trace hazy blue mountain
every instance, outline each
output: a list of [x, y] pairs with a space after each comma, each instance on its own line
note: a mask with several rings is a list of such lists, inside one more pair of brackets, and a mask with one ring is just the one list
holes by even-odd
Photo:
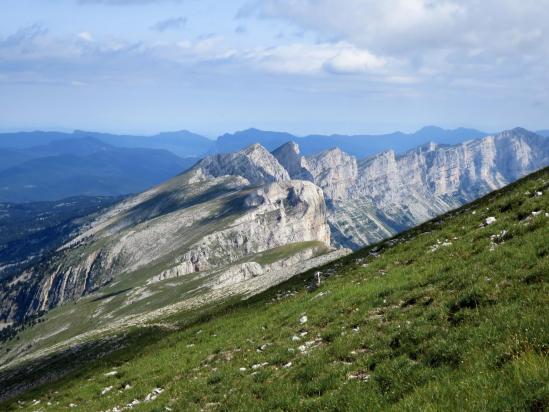
[[0, 171], [17, 165], [25, 162], [33, 158], [33, 156], [21, 151], [16, 149], [0, 148]]
[[536, 134], [546, 137], [549, 137], [549, 129], [545, 130], [541, 130], [536, 132]]
[[72, 136], [79, 137], [93, 137], [111, 145], [121, 147], [144, 148], [162, 149], [167, 150], [181, 157], [201, 157], [211, 150], [216, 142], [205, 137], [188, 131], [183, 130], [181, 131], [160, 133], [152, 136], [117, 135], [83, 131], [75, 131]]
[[108, 145], [96, 139], [88, 138], [78, 140], [54, 141], [47, 145], [23, 150], [22, 153], [34, 154], [35, 158], [0, 171], [0, 202], [14, 202], [56, 200], [71, 196], [115, 196], [142, 191], [182, 172], [197, 162], [195, 158], [181, 158], [166, 150], [135, 148], [121, 148]]
[[215, 142], [202, 136], [186, 131], [182, 131], [163, 133], [151, 136], [143, 136], [121, 135], [82, 131], [75, 131], [72, 133], [35, 131], [36, 132], [30, 132], [8, 133], [0, 134], [0, 148], [21, 149], [26, 149], [39, 146], [48, 146], [56, 142], [63, 141], [65, 145], [70, 140], [76, 140], [88, 138], [94, 138], [104, 143], [114, 146], [121, 147], [161, 149], [168, 150], [181, 157], [201, 157], [212, 148]]
[[265, 131], [254, 129], [250, 129], [220, 136], [217, 141], [215, 149], [219, 154], [239, 150], [253, 143], [259, 143], [269, 150], [273, 150], [289, 141], [294, 141], [299, 144], [302, 154], [307, 155], [314, 154], [334, 147], [338, 147], [348, 153], [358, 157], [366, 157], [383, 151], [393, 149], [396, 153], [401, 153], [425, 143], [430, 142], [441, 144], [457, 144], [465, 141], [479, 138], [487, 135], [487, 133], [473, 129], [460, 128], [452, 130], [447, 130], [432, 126], [428, 126], [409, 134], [398, 132], [381, 135], [311, 135], [303, 137], [294, 136], [288, 133]]

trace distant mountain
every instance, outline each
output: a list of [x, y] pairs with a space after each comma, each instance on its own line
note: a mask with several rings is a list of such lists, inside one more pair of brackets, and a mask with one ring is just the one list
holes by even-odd
[[546, 137], [549, 137], [549, 129], [545, 130], [541, 130], [536, 132], [536, 134]]
[[145, 148], [162, 149], [167, 150], [181, 157], [201, 157], [211, 150], [215, 142], [202, 136], [186, 131], [181, 131], [166, 133], [162, 133], [151, 136], [143, 136], [121, 135], [83, 131], [77, 130], [72, 133], [54, 132], [41, 132], [43, 131], [11, 133], [0, 134], [0, 148], [23, 149], [27, 149], [32, 147], [48, 145], [62, 140], [66, 145], [68, 141], [86, 138], [94, 138], [104, 143], [118, 147]]
[[81, 131], [76, 131], [72, 134], [76, 137], [93, 137], [111, 145], [121, 147], [144, 148], [162, 149], [167, 150], [181, 157], [202, 157], [211, 150], [215, 142], [203, 136], [184, 130], [180, 131], [161, 133], [151, 136], [118, 135]]
[[10, 151], [31, 158], [8, 168], [0, 169], [0, 202], [16, 202], [57, 200], [72, 196], [115, 196], [142, 191], [182, 172], [197, 162], [196, 158], [181, 158], [166, 150], [135, 148], [122, 148], [111, 146], [97, 139], [88, 137], [80, 139], [55, 140], [46, 145], [16, 151], [0, 149], [0, 156]]
[[[356, 248], [378, 241], [473, 200], [489, 192], [502, 187], [534, 171], [549, 165], [549, 139], [519, 128], [456, 145], [425, 144], [400, 155], [391, 150], [360, 160], [336, 148], [311, 156], [301, 157], [296, 145], [286, 144], [286, 150], [280, 148], [273, 153], [284, 153], [284, 157], [276, 156], [282, 165], [299, 164], [311, 173], [313, 182], [322, 189], [329, 207], [328, 220], [331, 226], [333, 241], [339, 245]], [[298, 169], [297, 175], [290, 173], [291, 178], [303, 178], [304, 173]]]
[[[13, 287], [3, 288], [0, 283], [0, 319], [19, 320], [40, 310], [82, 298], [102, 288], [102, 293], [111, 286], [118, 297], [113, 312], [98, 317], [84, 315], [77, 327], [81, 330], [85, 323], [105, 322], [110, 324], [123, 308], [142, 313], [179, 301], [186, 293], [189, 280], [201, 271], [193, 287], [198, 295], [227, 286], [242, 288], [242, 293], [253, 278], [257, 278], [258, 287], [267, 287], [298, 270], [307, 262], [318, 262], [315, 258], [330, 252], [330, 234], [322, 190], [310, 182], [290, 180], [288, 174], [271, 154], [258, 144], [228, 158], [223, 155], [205, 159], [184, 173], [138, 195], [128, 198], [103, 211], [92, 219], [84, 219], [72, 238], [50, 256], [28, 270], [25, 280], [12, 272], [9, 279], [16, 279]], [[121, 294], [117, 293], [120, 283], [127, 284]], [[101, 305], [100, 299], [91, 305]]]
[[304, 155], [316, 154], [322, 151], [336, 147], [352, 155], [359, 157], [366, 157], [387, 150], [393, 150], [397, 153], [401, 153], [425, 143], [432, 142], [440, 144], [456, 144], [486, 136], [488, 133], [472, 129], [460, 128], [452, 130], [447, 130], [437, 127], [429, 126], [421, 129], [414, 133], [407, 134], [400, 132], [378, 135], [312, 135], [300, 137], [288, 133], [265, 131], [254, 129], [250, 129], [230, 134], [224, 134], [217, 139], [215, 150], [219, 153], [224, 153], [236, 151], [255, 143], [259, 143], [269, 150], [273, 150], [289, 141], [293, 141], [299, 144], [301, 151]]
[[[452, 130], [446, 130], [438, 127], [428, 126], [410, 134], [399, 132], [377, 135], [312, 135], [300, 137], [284, 132], [265, 131], [253, 128], [221, 136], [215, 141], [188, 131], [181, 131], [162, 133], [151, 136], [120, 135], [77, 130], [72, 133], [52, 132], [41, 132], [43, 131], [0, 134], [0, 148], [21, 149], [47, 145], [60, 141], [66, 142], [79, 139], [94, 138], [102, 142], [116, 147], [149, 148], [168, 150], [181, 157], [203, 157], [208, 154], [236, 152], [257, 142], [271, 151], [289, 141], [294, 141], [299, 144], [304, 155], [312, 155], [331, 148], [337, 147], [354, 156], [366, 157], [388, 149], [400, 153], [430, 141], [440, 144], [456, 144], [486, 136], [488, 133], [472, 129], [460, 128]], [[4, 168], [0, 164], [0, 170]]]

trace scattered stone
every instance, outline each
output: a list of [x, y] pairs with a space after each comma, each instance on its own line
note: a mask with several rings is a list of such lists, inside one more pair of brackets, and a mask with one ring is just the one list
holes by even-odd
[[370, 380], [370, 375], [363, 371], [357, 371], [348, 375], [348, 380], [358, 380], [366, 382]]
[[293, 335], [291, 339], [292, 341], [296, 342], [301, 340], [301, 338], [296, 335]]
[[492, 216], [491, 216], [487, 218], [486, 218], [484, 223], [486, 224], [484, 225], [490, 225], [496, 222], [496, 218]]
[[77, 407], [77, 404], [71, 403], [69, 404], [69, 408], [73, 408]]
[[268, 365], [270, 363], [266, 362], [262, 362], [264, 363], [256, 364], [252, 365], [252, 369], [255, 370], [263, 367]]
[[110, 371], [112, 372], [105, 373], [104, 376], [108, 377], [115, 376], [118, 374], [118, 371]]
[[132, 389], [132, 386], [130, 384], [126, 384], [124, 388], [124, 390], [128, 390]]
[[313, 299], [321, 298], [321, 297], [325, 296], [330, 292], [326, 291], [323, 291], [319, 293], [312, 298]]
[[101, 392], [101, 396], [102, 396], [106, 394], [112, 390], [113, 386], [108, 386], [110, 387], [105, 387]]
[[248, 369], [244, 367], [240, 367], [239, 370], [240, 372], [244, 372]]
[[299, 318], [299, 322], [302, 324], [306, 323], [308, 320], [308, 318], [305, 314], [303, 315]]
[[322, 340], [321, 338], [317, 338], [314, 340], [308, 341], [304, 344], [298, 347], [298, 350], [302, 353], [307, 353], [309, 349], [311, 349], [319, 345]]
[[292, 366], [292, 362], [288, 362], [287, 364], [283, 365], [283, 368], [287, 368], [286, 369], [291, 367]]
[[137, 399], [135, 399], [127, 405], [129, 408], [133, 408], [133, 407], [138, 405], [142, 402]]
[[360, 327], [358, 326], [354, 327], [352, 329], [353, 332], [358, 333], [360, 331]]
[[146, 402], [155, 400], [164, 390], [161, 388], [154, 388], [152, 392], [147, 395], [144, 400]]
[[537, 216], [541, 215], [542, 213], [542, 211], [540, 210], [538, 211], [532, 211], [532, 216], [536, 217]]
[[535, 194], [536, 197], [539, 197], [543, 195], [543, 192], [541, 191], [536, 191]]

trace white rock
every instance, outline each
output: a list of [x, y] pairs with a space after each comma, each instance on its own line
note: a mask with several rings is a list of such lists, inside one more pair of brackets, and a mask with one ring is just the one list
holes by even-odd
[[302, 324], [306, 323], [308, 321], [308, 317], [306, 315], [302, 315], [299, 319], [299, 322]]
[[489, 217], [485, 219], [485, 223], [486, 225], [490, 225], [496, 222], [496, 218], [492, 216]]
[[101, 395], [105, 395], [106, 394], [112, 390], [113, 386], [108, 386], [110, 387], [106, 387], [101, 391]]

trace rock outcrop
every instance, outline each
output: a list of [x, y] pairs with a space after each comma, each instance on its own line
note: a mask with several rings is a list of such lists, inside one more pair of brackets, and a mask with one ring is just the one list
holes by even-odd
[[253, 185], [260, 185], [268, 183], [290, 179], [288, 172], [280, 164], [275, 157], [259, 144], [254, 144], [247, 148], [236, 153], [220, 154], [206, 158], [201, 161], [193, 168], [196, 175], [207, 179], [227, 175], [244, 177]]
[[[280, 160], [283, 164], [299, 165], [311, 173], [309, 179], [322, 189], [329, 207], [328, 216], [334, 242], [339, 245], [357, 248], [393, 235], [398, 232], [427, 220], [499, 188], [549, 164], [549, 139], [519, 128], [495, 135], [453, 146], [426, 144], [399, 156], [392, 151], [387, 151], [366, 159], [358, 160], [338, 149], [334, 149], [306, 158], [296, 158], [299, 149], [293, 149], [292, 162]], [[307, 175], [294, 167], [287, 167], [290, 177]], [[277, 158], [284, 159], [289, 156], [283, 157], [277, 154]]]
[[299, 146], [294, 142], [288, 142], [272, 152], [273, 155], [278, 161], [287, 171], [290, 177], [294, 179], [313, 181], [314, 179], [310, 171], [310, 167], [305, 157], [301, 156]]
[[255, 254], [288, 245], [319, 241], [328, 251], [330, 247], [330, 232], [326, 216], [326, 207], [322, 190], [312, 182], [301, 180], [291, 180], [288, 173], [271, 154], [258, 144], [239, 152], [205, 159], [186, 173], [112, 207], [90, 224], [82, 228], [81, 233], [46, 260], [12, 279], [8, 288], [0, 289], [0, 312], [5, 320], [18, 321], [42, 310], [46, 310], [68, 301], [75, 301], [108, 285], [123, 281], [138, 288], [171, 278], [184, 276], [193, 273], [206, 273], [227, 266]]

